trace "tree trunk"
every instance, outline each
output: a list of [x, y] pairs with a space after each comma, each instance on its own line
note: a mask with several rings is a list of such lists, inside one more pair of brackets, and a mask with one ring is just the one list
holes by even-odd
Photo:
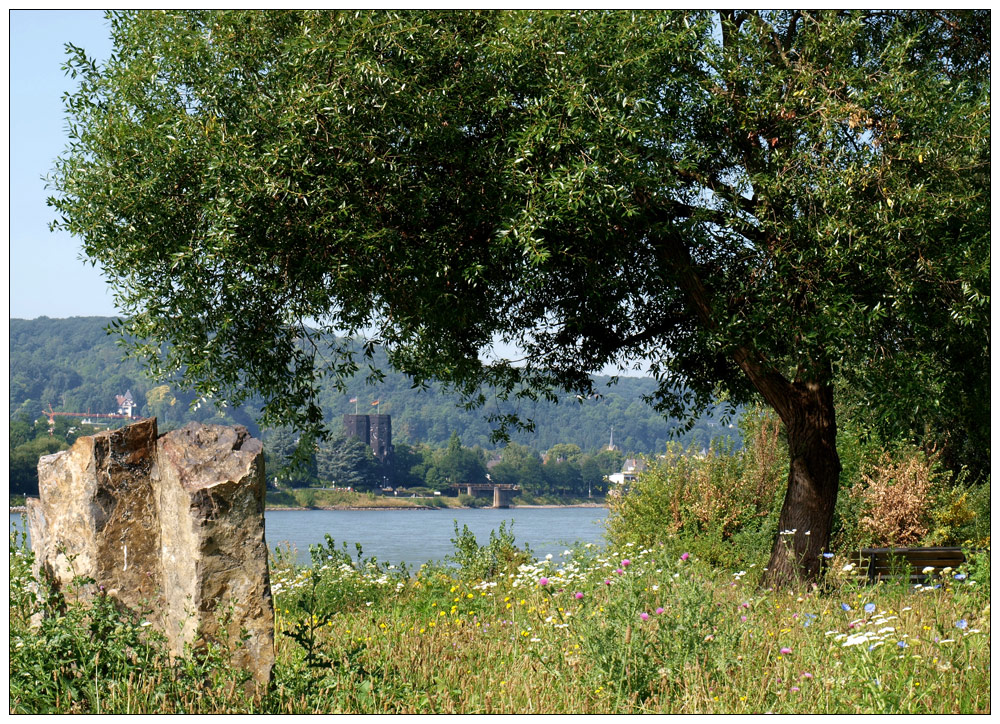
[[836, 447], [836, 422], [831, 384], [794, 383], [790, 399], [784, 400], [782, 419], [786, 427], [790, 461], [787, 491], [779, 520], [779, 533], [773, 546], [765, 580], [770, 584], [785, 585], [797, 580], [816, 580], [820, 574], [823, 552], [828, 550], [834, 509], [837, 497], [841, 467]]

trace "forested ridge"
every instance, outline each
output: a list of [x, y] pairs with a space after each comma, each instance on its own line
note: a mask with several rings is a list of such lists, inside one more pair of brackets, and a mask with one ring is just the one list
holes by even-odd
[[[262, 434], [256, 423], [260, 405], [254, 401], [237, 408], [217, 409], [213, 403], [191, 404], [197, 396], [148, 377], [138, 362], [123, 359], [123, 353], [106, 329], [113, 319], [105, 317], [80, 317], [64, 319], [39, 318], [32, 320], [10, 319], [10, 419], [34, 421], [50, 406], [57, 411], [106, 413], [115, 411], [115, 397], [130, 389], [141, 416], [156, 416], [163, 431], [192, 421], [247, 425], [255, 435]], [[688, 431], [673, 437], [680, 423], [660, 417], [642, 398], [655, 390], [656, 383], [649, 378], [621, 377], [609, 387], [610, 377], [597, 377], [595, 386], [601, 397], [580, 402], [571, 396], [556, 403], [522, 401], [517, 409], [509, 402], [503, 411], [516, 411], [535, 422], [534, 432], [512, 432], [511, 440], [543, 452], [560, 443], [575, 444], [585, 451], [606, 447], [613, 427], [615, 444], [625, 452], [652, 454], [663, 450], [669, 440], [678, 440], [684, 445], [707, 445], [714, 436], [739, 434], [716, 414], [702, 418]], [[392, 414], [393, 442], [444, 446], [455, 431], [464, 446], [499, 447], [490, 440], [491, 429], [482, 409], [464, 410], [458, 397], [433, 384], [426, 390], [413, 389], [409, 378], [390, 370], [383, 354], [377, 353], [375, 363], [386, 375], [378, 385], [366, 384], [364, 372], [357, 374], [343, 395], [331, 386], [323, 390], [321, 400], [332, 433], [341, 432], [338, 416], [349, 412]], [[348, 401], [357, 396], [357, 405]]]

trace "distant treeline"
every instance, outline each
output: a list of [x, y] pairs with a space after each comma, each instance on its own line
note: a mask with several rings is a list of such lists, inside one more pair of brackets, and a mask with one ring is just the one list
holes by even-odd
[[[43, 410], [101, 413], [116, 412], [116, 396], [130, 390], [141, 416], [156, 416], [161, 431], [176, 428], [190, 421], [244, 425], [267, 442], [272, 436], [284, 437], [281, 431], [260, 430], [256, 422], [260, 408], [254, 400], [238, 408], [195, 404], [196, 397], [169, 383], [150, 379], [136, 360], [125, 361], [114, 337], [105, 331], [112, 318], [96, 317], [53, 319], [43, 317], [32, 320], [10, 319], [10, 416], [20, 432], [12, 425], [11, 456], [17, 447], [34, 439]], [[621, 377], [610, 388], [606, 378], [596, 378], [601, 397], [580, 402], [570, 395], [558, 404], [522, 402], [518, 413], [535, 421], [535, 430], [511, 433], [511, 441], [543, 453], [560, 444], [574, 445], [585, 453], [594, 454], [607, 447], [613, 428], [615, 446], [626, 454], [654, 454], [664, 450], [668, 441], [675, 440], [686, 446], [707, 447], [713, 438], [727, 435], [739, 441], [734, 419], [723, 422], [719, 413], [706, 416], [679, 436], [680, 422], [661, 418], [642, 398], [655, 390], [655, 382], [649, 378]], [[410, 378], [392, 371], [380, 352], [374, 361], [386, 374], [378, 386], [367, 386], [363, 373], [356, 376], [344, 394], [327, 385], [320, 400], [334, 436], [342, 432], [340, 417], [347, 412], [376, 412], [371, 403], [379, 399], [378, 412], [392, 415], [393, 442], [398, 446], [444, 448], [456, 432], [463, 447], [494, 451], [504, 447], [490, 441], [491, 428], [483, 409], [463, 410], [460, 398], [435, 384], [426, 390], [413, 389]], [[78, 418], [57, 418], [62, 439], [71, 440], [82, 427]], [[36, 450], [23, 451], [29, 458]]]

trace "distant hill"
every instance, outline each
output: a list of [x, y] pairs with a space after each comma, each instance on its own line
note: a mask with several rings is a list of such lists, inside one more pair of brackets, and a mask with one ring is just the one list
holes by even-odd
[[[122, 361], [122, 351], [104, 330], [113, 319], [104, 317], [54, 319], [43, 317], [32, 320], [10, 319], [10, 419], [24, 416], [33, 420], [51, 405], [54, 410], [78, 412], [113, 412], [116, 396], [130, 390], [142, 416], [158, 416], [161, 429], [175, 428], [191, 420], [243, 424], [260, 435], [255, 418], [260, 408], [253, 403], [220, 411], [211, 406], [190, 409], [193, 396], [147, 377], [135, 361]], [[597, 386], [604, 389], [601, 399], [579, 403], [570, 397], [559, 404], [543, 403], [521, 405], [520, 412], [536, 422], [535, 432], [513, 434], [512, 439], [542, 452], [559, 443], [574, 443], [587, 452], [607, 445], [613, 427], [615, 444], [626, 452], [651, 453], [661, 451], [670, 439], [703, 445], [724, 432], [738, 439], [737, 430], [722, 427], [716, 416], [708, 416], [680, 438], [670, 437], [679, 423], [659, 417], [641, 398], [655, 389], [655, 382], [649, 378], [621, 377], [615, 386], [605, 387], [610, 378], [597, 377]], [[360, 375], [344, 395], [331, 388], [325, 390], [321, 401], [330, 423], [356, 408], [348, 399], [358, 396], [358, 413], [373, 412], [370, 402], [381, 400], [379, 412], [392, 414], [394, 442], [445, 445], [452, 431], [458, 432], [463, 445], [493, 448], [485, 410], [463, 410], [458, 395], [446, 394], [438, 384], [425, 391], [413, 390], [408, 377], [391, 371], [381, 358], [387, 377], [376, 387], [367, 386]]]

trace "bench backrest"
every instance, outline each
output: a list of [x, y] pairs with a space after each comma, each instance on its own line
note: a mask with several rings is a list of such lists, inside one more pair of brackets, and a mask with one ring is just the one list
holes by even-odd
[[858, 557], [863, 570], [867, 569], [867, 576], [871, 581], [881, 580], [902, 573], [908, 568], [910, 581], [915, 583], [926, 581], [931, 574], [922, 573], [926, 567], [933, 567], [936, 573], [947, 567], [956, 568], [966, 561], [962, 548], [952, 547], [929, 547], [927, 548], [874, 548], [861, 550]]

